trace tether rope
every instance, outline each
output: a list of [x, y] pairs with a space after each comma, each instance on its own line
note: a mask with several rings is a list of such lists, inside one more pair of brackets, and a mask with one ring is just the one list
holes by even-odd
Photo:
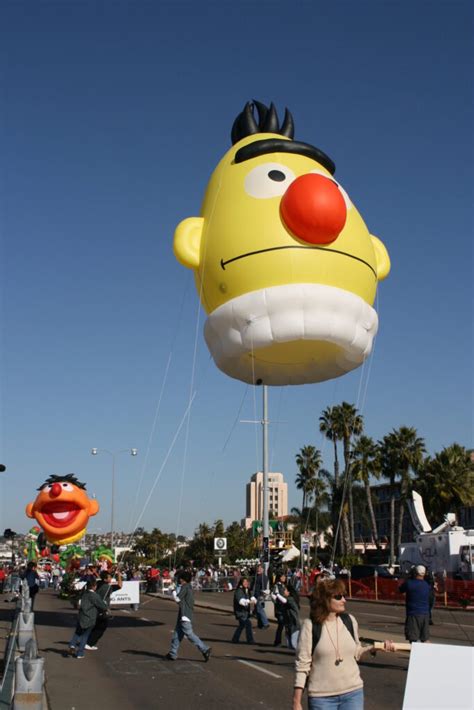
[[[351, 476], [351, 464], [349, 463], [344, 473], [343, 487], [338, 519], [336, 530], [333, 542], [333, 546], [330, 564], [331, 570], [333, 567], [336, 553], [339, 534], [346, 494], [348, 489]], [[362, 380], [364, 375], [366, 360], [365, 360], [362, 366], [355, 408], [358, 410], [360, 415], [363, 416], [363, 410], [359, 408], [362, 389]], [[352, 441], [354, 436], [353, 429], [350, 434], [348, 455], [349, 457], [349, 462], [352, 452]], [[364, 408], [365, 406], [365, 396], [367, 391], [371, 367], [368, 371], [364, 394]], [[376, 335], [374, 338], [370, 360], [372, 357], [375, 350]], [[377, 309], [378, 307], [378, 289], [376, 289], [376, 295]]]

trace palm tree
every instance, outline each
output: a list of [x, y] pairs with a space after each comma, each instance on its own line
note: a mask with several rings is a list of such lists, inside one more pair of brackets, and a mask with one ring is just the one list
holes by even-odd
[[435, 454], [434, 458], [427, 457], [419, 473], [417, 480], [413, 482], [414, 486], [422, 496], [425, 507], [429, 518], [437, 524], [442, 521], [444, 515], [449, 512], [458, 512], [460, 507], [474, 505], [474, 461], [470, 451], [455, 443]]
[[395, 563], [395, 481], [397, 476], [401, 478], [400, 495], [399, 522], [398, 526], [397, 547], [401, 542], [405, 503], [411, 484], [411, 472], [416, 473], [422, 465], [425, 448], [424, 440], [417, 436], [416, 428], [403, 426], [397, 430], [393, 430], [379, 442], [380, 451], [381, 471], [383, 476], [389, 479], [391, 490], [390, 508], [391, 514], [390, 553], [390, 563]]
[[319, 517], [322, 506], [327, 506], [330, 501], [330, 496], [327, 490], [327, 483], [326, 483], [328, 472], [324, 470], [319, 471], [322, 475], [317, 477], [314, 481], [312, 493], [314, 497], [313, 509], [314, 517], [314, 529], [317, 536], [319, 532]]
[[[338, 412], [336, 407], [327, 407], [319, 418], [319, 431], [324, 434], [327, 439], [333, 443], [334, 461], [334, 478], [331, 485], [333, 490], [331, 510], [331, 518], [334, 538], [336, 535], [336, 531], [338, 526], [339, 514], [338, 508], [335, 504], [340, 497], [339, 465], [337, 444], [339, 439]], [[341, 556], [345, 554], [346, 548], [344, 539], [341, 534], [338, 540], [335, 540], [335, 544], [339, 543], [339, 549]], [[347, 539], [347, 530], [345, 536]]]
[[370, 477], [379, 479], [380, 475], [380, 460], [378, 447], [371, 437], [362, 435], [356, 442], [352, 451], [351, 457], [352, 461], [352, 474], [354, 479], [362, 482], [365, 489], [372, 531], [372, 536], [376, 546], [378, 549], [380, 545], [378, 535], [377, 524], [374, 511], [370, 483]]
[[353, 405], [343, 401], [342, 404], [334, 408], [336, 411], [336, 428], [339, 437], [343, 442], [344, 464], [345, 462], [344, 477], [346, 487], [347, 485], [349, 514], [350, 523], [349, 527], [351, 551], [354, 552], [355, 548], [355, 536], [353, 494], [353, 490], [351, 466], [351, 458], [350, 451], [352, 438], [361, 434], [363, 430], [363, 417], [358, 412], [357, 408]]
[[297, 489], [303, 491], [302, 508], [303, 512], [309, 500], [310, 500], [314, 489], [314, 483], [317, 477], [322, 461], [321, 456], [321, 452], [313, 446], [309, 445], [301, 448], [299, 453], [296, 456], [296, 462], [299, 469], [295, 480]]
[[412, 484], [411, 473], [417, 474], [422, 465], [426, 451], [424, 439], [417, 436], [416, 428], [403, 426], [396, 430], [394, 429], [396, 453], [401, 481], [400, 501], [397, 548], [401, 545], [405, 504]]
[[339, 437], [337, 425], [338, 423], [338, 419], [336, 407], [327, 407], [319, 418], [319, 431], [324, 434], [327, 439], [333, 442], [334, 452], [334, 484], [337, 489], [339, 486], [339, 467], [337, 445]]

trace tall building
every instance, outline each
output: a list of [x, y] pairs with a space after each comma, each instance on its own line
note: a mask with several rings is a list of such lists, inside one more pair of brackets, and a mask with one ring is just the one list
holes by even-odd
[[[246, 510], [245, 527], [250, 528], [254, 520], [262, 520], [263, 516], [263, 472], [258, 472], [253, 474], [250, 481], [246, 486]], [[284, 480], [282, 473], [268, 472], [269, 502], [269, 513], [279, 517], [288, 515], [288, 487]]]

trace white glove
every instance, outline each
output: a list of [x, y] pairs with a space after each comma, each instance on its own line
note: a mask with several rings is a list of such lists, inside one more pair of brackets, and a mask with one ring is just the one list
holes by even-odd
[[251, 602], [256, 603], [257, 601], [256, 597], [254, 596], [253, 595], [250, 599]]
[[174, 590], [172, 591], [172, 595], [175, 601], [178, 602], [179, 602], [178, 595], [177, 596], [177, 592], [178, 591]]

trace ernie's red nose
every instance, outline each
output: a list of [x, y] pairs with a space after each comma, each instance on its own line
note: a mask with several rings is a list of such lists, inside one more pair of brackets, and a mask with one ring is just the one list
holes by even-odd
[[313, 173], [309, 173], [299, 177], [292, 182], [281, 200], [281, 214], [286, 226], [298, 238], [312, 244], [326, 244], [332, 242], [338, 237], [346, 222], [347, 212], [345, 200], [336, 183], [329, 178]]
[[62, 490], [62, 488], [60, 484], [56, 482], [52, 485], [50, 492], [51, 497], [57, 497], [61, 494]]

